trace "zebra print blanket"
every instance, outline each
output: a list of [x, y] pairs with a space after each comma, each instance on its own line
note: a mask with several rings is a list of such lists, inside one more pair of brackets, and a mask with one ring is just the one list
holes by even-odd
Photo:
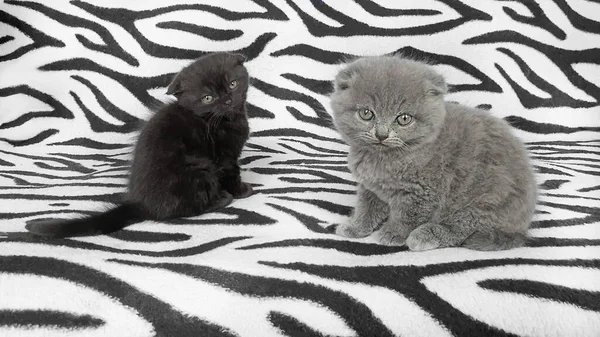
[[[600, 2], [596, 0], [407, 0], [231, 0], [177, 1], [5, 0], [0, 6], [0, 228], [0, 336], [424, 336], [600, 336]], [[332, 79], [344, 57], [396, 53], [432, 60], [453, 87], [447, 99], [483, 108], [508, 121], [525, 142], [536, 167], [541, 199], [526, 247], [503, 252], [479, 252], [456, 248], [414, 253], [402, 247], [383, 247], [371, 239], [351, 240], [329, 234], [326, 228], [347, 218], [355, 199], [355, 183], [345, 164], [347, 148], [331, 125], [328, 102]], [[31, 219], [79, 216], [96, 212], [118, 200], [126, 185], [127, 166], [138, 123], [148, 118], [154, 105], [166, 99], [165, 89], [175, 72], [192, 60], [211, 51], [236, 51], [245, 54], [253, 81], [248, 105], [252, 134], [243, 154], [243, 178], [254, 185], [256, 194], [215, 213], [163, 223], [144, 222], [107, 236], [43, 241], [25, 235], [24, 224]]]

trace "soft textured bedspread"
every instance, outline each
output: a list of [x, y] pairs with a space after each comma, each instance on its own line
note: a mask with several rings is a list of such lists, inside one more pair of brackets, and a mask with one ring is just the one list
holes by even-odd
[[[0, 233], [0, 336], [178, 336], [565, 336], [600, 336], [600, 2], [596, 0], [462, 0], [391, 1], [350, 0], [63, 1], [4, 1], [0, 5]], [[332, 127], [328, 102], [332, 79], [346, 57], [395, 53], [432, 61], [453, 87], [447, 99], [482, 108], [509, 121], [526, 144], [536, 168], [540, 191], [539, 204], [526, 247], [503, 252], [479, 252], [458, 248], [419, 252], [378, 245], [373, 239], [349, 240], [328, 233], [327, 227], [347, 218], [355, 199], [355, 183], [346, 166], [346, 147]], [[236, 51], [245, 54], [252, 81], [248, 103], [252, 134], [242, 157], [243, 178], [254, 185], [256, 194], [215, 213], [163, 223], [144, 222], [107, 236], [43, 241], [26, 236], [24, 226], [31, 219], [80, 216], [100, 211], [119, 199], [126, 186], [128, 163], [138, 124], [152, 114], [151, 108], [167, 98], [165, 89], [175, 72], [197, 57], [211, 51]]]

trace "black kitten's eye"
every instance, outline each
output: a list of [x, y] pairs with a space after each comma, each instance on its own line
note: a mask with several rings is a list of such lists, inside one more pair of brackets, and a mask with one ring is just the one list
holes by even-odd
[[412, 122], [413, 118], [413, 117], [407, 114], [403, 114], [399, 116], [398, 116], [396, 120], [397, 123], [402, 126], [406, 126], [410, 124]]
[[358, 114], [361, 119], [368, 121], [372, 120], [375, 118], [375, 114], [370, 110], [366, 109], [362, 109], [358, 111]]
[[230, 82], [229, 87], [231, 89], [235, 89], [238, 85], [238, 81], [236, 80], [234, 80]]
[[201, 99], [203, 103], [208, 104], [214, 101], [214, 97], [210, 95], [206, 95], [201, 98]]

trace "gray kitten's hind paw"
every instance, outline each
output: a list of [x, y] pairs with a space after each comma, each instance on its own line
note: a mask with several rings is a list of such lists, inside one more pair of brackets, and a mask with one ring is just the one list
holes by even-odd
[[352, 238], [362, 238], [367, 236], [371, 234], [374, 230], [361, 226], [355, 226], [348, 224], [350, 223], [347, 223], [336, 226], [335, 230], [335, 234], [345, 237]]
[[434, 235], [429, 227], [425, 225], [422, 225], [412, 231], [406, 240], [406, 244], [411, 251], [422, 251], [435, 249], [440, 248], [441, 244], [440, 240]]
[[384, 245], [391, 246], [401, 246], [405, 244], [406, 236], [396, 231], [387, 229], [383, 227], [380, 231], [376, 232], [374, 236], [376, 240], [380, 243]]

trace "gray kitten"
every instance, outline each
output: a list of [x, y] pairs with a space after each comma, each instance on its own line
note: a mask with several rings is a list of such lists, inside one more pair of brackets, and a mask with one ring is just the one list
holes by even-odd
[[445, 102], [444, 98], [447, 88], [444, 79], [427, 65], [419, 62], [392, 56], [360, 58], [346, 66], [335, 78], [335, 90], [331, 97], [334, 124], [350, 147], [348, 159], [350, 169], [358, 182], [358, 202], [349, 221], [336, 227], [336, 234], [347, 237], [366, 237], [381, 227], [375, 235], [379, 242], [388, 245], [406, 245], [412, 250], [419, 251], [444, 247], [461, 246], [478, 250], [497, 250], [514, 248], [523, 245], [536, 203], [536, 182], [525, 149], [505, 121], [491, 116], [485, 111]]

